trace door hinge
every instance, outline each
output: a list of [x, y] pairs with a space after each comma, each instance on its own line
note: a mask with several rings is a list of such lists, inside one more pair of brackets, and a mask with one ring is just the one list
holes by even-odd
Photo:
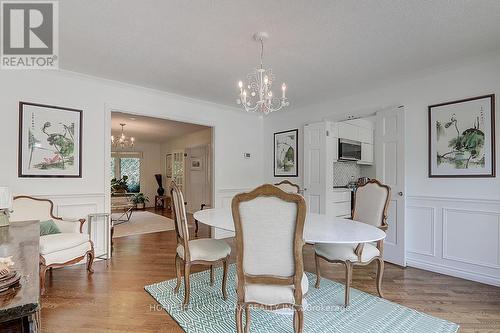
[[327, 138], [329, 135], [329, 131], [327, 129], [326, 134]]

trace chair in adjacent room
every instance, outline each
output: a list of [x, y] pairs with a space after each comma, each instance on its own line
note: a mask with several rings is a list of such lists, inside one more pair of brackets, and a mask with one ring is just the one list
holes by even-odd
[[12, 212], [10, 216], [11, 222], [33, 220], [46, 221], [53, 220], [58, 229], [56, 233], [40, 236], [40, 264], [40, 286], [41, 294], [45, 293], [45, 276], [48, 269], [63, 267], [77, 263], [87, 258], [87, 272], [93, 273], [92, 267], [95, 254], [93, 243], [90, 239], [88, 234], [83, 233], [83, 226], [86, 220], [84, 219], [68, 219], [55, 216], [53, 211], [54, 205], [52, 201], [47, 199], [34, 198], [29, 196], [16, 196], [13, 201]]
[[[345, 277], [345, 307], [349, 306], [350, 298], [350, 288], [352, 277], [353, 266], [358, 265], [367, 265], [374, 261], [378, 263], [377, 275], [376, 280], [377, 291], [380, 297], [383, 297], [382, 290], [382, 280], [384, 267], [383, 252], [383, 239], [375, 243], [345, 244], [318, 244], [314, 245], [317, 280], [315, 285], [316, 289], [320, 287], [320, 258], [331, 263], [341, 263], [345, 265], [346, 272]], [[358, 187], [355, 193], [353, 206], [352, 219], [361, 222], [376, 226], [382, 230], [386, 231], [388, 227], [387, 222], [387, 212], [391, 195], [391, 191], [390, 187], [381, 183], [377, 179], [372, 179], [365, 184]]]
[[200, 264], [210, 266], [210, 284], [214, 286], [214, 265], [218, 263], [222, 263], [223, 269], [222, 292], [224, 299], [227, 299], [227, 293], [226, 288], [228, 268], [228, 262], [231, 250], [230, 246], [224, 241], [210, 238], [202, 239], [189, 240], [189, 236], [188, 223], [183, 194], [174, 182], [171, 183], [171, 194], [173, 207], [177, 244], [175, 262], [177, 279], [177, 283], [174, 290], [177, 294], [180, 288], [182, 276], [181, 264], [184, 266], [184, 296], [183, 307], [188, 306], [190, 299], [190, 269], [192, 265]]
[[235, 241], [237, 252], [237, 295], [236, 324], [238, 333], [243, 333], [243, 310], [246, 318], [245, 332], [249, 331], [251, 319], [250, 309], [257, 307], [268, 309], [292, 308], [294, 312], [293, 320], [295, 332], [303, 332], [303, 296], [308, 290], [308, 279], [304, 273], [302, 252], [304, 244], [303, 235], [306, 212], [306, 206], [304, 198], [298, 194], [286, 193], [277, 187], [269, 184], [265, 184], [248, 193], [237, 194], [232, 201], [232, 211], [235, 228]]

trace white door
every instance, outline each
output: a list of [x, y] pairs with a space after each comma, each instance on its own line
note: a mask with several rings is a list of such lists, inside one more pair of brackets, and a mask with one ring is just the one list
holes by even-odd
[[327, 138], [326, 127], [326, 123], [320, 123], [308, 124], [304, 126], [304, 195], [309, 212], [314, 213], [325, 213], [326, 210], [325, 203], [326, 165], [326, 142]]
[[377, 179], [391, 187], [391, 197], [388, 212], [388, 223], [387, 236], [384, 243], [384, 259], [389, 262], [403, 266], [406, 266], [405, 230], [405, 177], [404, 128], [405, 124], [404, 111], [404, 107], [400, 107], [392, 109], [384, 110], [377, 112], [375, 133], [376, 137], [375, 144], [376, 155], [375, 158]]
[[211, 178], [209, 173], [210, 169], [209, 152], [209, 146], [200, 146], [186, 149], [186, 177], [185, 181], [187, 208], [188, 212], [192, 213], [200, 210], [201, 204], [211, 206]]

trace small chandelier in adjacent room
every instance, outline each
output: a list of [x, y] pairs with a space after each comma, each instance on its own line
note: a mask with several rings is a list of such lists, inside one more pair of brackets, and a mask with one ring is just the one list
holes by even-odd
[[257, 112], [266, 115], [272, 112], [277, 111], [285, 107], [289, 106], [289, 102], [286, 96], [286, 84], [282, 82], [281, 91], [281, 98], [274, 96], [271, 88], [275, 77], [271, 69], [265, 69], [263, 66], [264, 41], [268, 38], [268, 34], [264, 32], [259, 32], [254, 35], [254, 39], [261, 44], [260, 65], [251, 73], [247, 75], [247, 82], [239, 81], [238, 85], [240, 93], [236, 103], [242, 106], [248, 112]]
[[134, 148], [135, 138], [133, 137], [128, 138], [124, 133], [124, 126], [127, 124], [121, 123], [120, 122], [121, 130], [121, 135], [117, 138], [115, 138], [112, 134], [111, 139], [112, 146], [116, 148], [119, 147], [122, 149], [129, 148]]

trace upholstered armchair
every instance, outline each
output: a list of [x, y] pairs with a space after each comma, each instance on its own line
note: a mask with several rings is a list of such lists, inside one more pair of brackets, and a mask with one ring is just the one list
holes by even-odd
[[83, 260], [87, 257], [87, 272], [93, 273], [92, 267], [94, 258], [94, 249], [93, 244], [88, 235], [83, 233], [83, 227], [85, 219], [74, 220], [61, 218], [54, 215], [53, 208], [53, 201], [46, 199], [40, 199], [27, 196], [15, 196], [13, 202], [12, 212], [10, 215], [11, 222], [31, 220], [38, 220], [40, 221], [53, 220], [61, 232], [40, 237], [40, 282], [41, 294], [45, 293], [45, 276], [48, 269], [61, 267], [77, 263]]
[[237, 194], [232, 201], [232, 212], [235, 229], [235, 242], [237, 250], [237, 297], [236, 320], [237, 332], [242, 333], [244, 328], [242, 316], [244, 309], [246, 319], [245, 332], [249, 332], [251, 315], [250, 310], [255, 307], [267, 309], [292, 308], [294, 312], [293, 320], [295, 332], [303, 332], [303, 296], [308, 290], [308, 279], [304, 273], [303, 262], [303, 234], [306, 212], [306, 206], [304, 198], [297, 194], [286, 192], [273, 185], [265, 184], [248, 193]]
[[[214, 286], [214, 265], [218, 263], [222, 263], [223, 267], [222, 294], [224, 299], [227, 299], [227, 292], [226, 288], [228, 269], [228, 262], [231, 251], [230, 246], [222, 240], [207, 238], [190, 240], [186, 211], [183, 194], [176, 184], [172, 182], [170, 187], [174, 214], [174, 218], [177, 244], [175, 260], [177, 283], [174, 292], [176, 293], [180, 290], [182, 270], [184, 275], [184, 294], [183, 309], [189, 304], [190, 296], [190, 273], [192, 265], [208, 265], [210, 268], [210, 285]], [[183, 270], [180, 269], [183, 265]]]
[[293, 183], [287, 180], [284, 180], [280, 182], [275, 184], [273, 184], [277, 187], [286, 192], [300, 194], [300, 189], [299, 185]]
[[[345, 279], [345, 307], [349, 306], [350, 296], [350, 288], [353, 266], [358, 265], [367, 265], [374, 261], [378, 263], [376, 282], [377, 291], [380, 297], [383, 297], [382, 290], [382, 280], [384, 267], [383, 252], [383, 239], [375, 243], [345, 244], [316, 244], [314, 247], [317, 279], [315, 287], [320, 288], [320, 258], [331, 263], [341, 263], [345, 265], [346, 272]], [[388, 229], [387, 220], [387, 212], [391, 194], [391, 190], [389, 186], [381, 184], [378, 180], [372, 179], [365, 184], [358, 187], [355, 193], [352, 215], [353, 220], [369, 224], [379, 228], [384, 231]]]

